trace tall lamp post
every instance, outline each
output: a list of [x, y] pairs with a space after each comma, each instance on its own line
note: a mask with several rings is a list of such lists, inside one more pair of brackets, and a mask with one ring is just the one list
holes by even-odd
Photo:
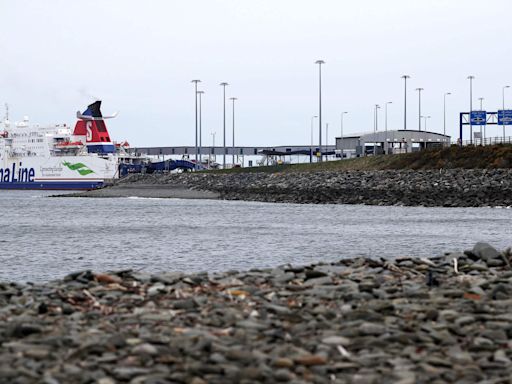
[[[215, 148], [215, 138], [216, 132], [211, 132], [212, 140], [213, 155], [214, 161], [216, 161]], [[209, 162], [210, 164], [208, 165], [211, 165], [211, 161], [210, 156], [209, 154], [209, 160], [210, 158]]]
[[232, 162], [234, 168], [235, 162], [235, 101], [238, 99], [235, 97], [231, 97], [230, 99], [232, 102], [232, 148], [233, 153], [232, 154]]
[[503, 139], [504, 142], [505, 140], [505, 123], [504, 119], [505, 115], [505, 89], [510, 88], [510, 86], [508, 85], [502, 87], [502, 108], [503, 112], [502, 121]]
[[310, 135], [310, 163], [312, 162], [313, 154], [313, 127], [314, 119], [319, 117], [316, 115], [315, 115], [311, 117]]
[[374, 119], [374, 138], [373, 151], [373, 155], [376, 155], [376, 145], [375, 141], [376, 137], [376, 133], [378, 129], [378, 109], [380, 109], [380, 107], [377, 103], [375, 106]]
[[340, 138], [341, 156], [342, 161], [343, 159], [343, 139], [344, 131], [343, 127], [344, 115], [349, 113], [346, 111], [345, 111], [341, 113], [341, 123]]
[[404, 79], [404, 130], [407, 130], [407, 79], [411, 77], [408, 75], [402, 75], [404, 76], [400, 77]]
[[193, 80], [190, 82], [194, 83], [195, 89], [195, 141], [195, 164], [194, 169], [198, 169], [198, 92], [197, 87], [199, 82], [201, 82], [202, 81], [195, 79], [197, 80]]
[[201, 164], [202, 154], [202, 96], [204, 93], [204, 91], [198, 91], [199, 99], [199, 161]]
[[385, 103], [385, 135], [384, 150], [384, 154], [387, 154], [388, 150], [387, 134], [388, 128], [388, 105], [393, 103], [390, 101]]
[[432, 117], [430, 116], [422, 116], [422, 117], [424, 120], [424, 129], [426, 133], [427, 130], [427, 119], [429, 119]]
[[473, 142], [473, 136], [472, 125], [471, 114], [473, 110], [472, 107], [472, 83], [474, 78], [475, 80], [475, 76], [471, 75], [466, 78], [470, 81], [470, 111], [469, 115], [470, 133], [470, 144], [474, 143]]
[[478, 98], [478, 99], [480, 102], [480, 111], [483, 111], [483, 102], [484, 98], [482, 97]]
[[326, 123], [326, 139], [325, 137], [326, 145], [326, 150], [327, 152], [328, 142], [328, 138], [329, 134], [328, 136], [329, 130], [328, 131], [329, 127], [329, 123]]
[[325, 64], [325, 61], [321, 60], [317, 60], [314, 64], [318, 64], [319, 70], [319, 115], [318, 113], [319, 119], [319, 147], [320, 155], [319, 159], [321, 163], [322, 160], [322, 81], [321, 72], [322, 64]]
[[443, 109], [443, 133], [446, 137], [446, 96], [451, 95], [451, 93], [450, 92], [446, 92], [445, 94], [444, 92]]
[[421, 88], [416, 88], [416, 91], [418, 91], [419, 102], [419, 106], [418, 123], [418, 130], [421, 131], [421, 92], [425, 89]]
[[223, 82], [219, 85], [223, 87], [223, 169], [227, 168], [226, 167], [226, 88], [229, 84], [227, 82]]
[[[478, 99], [480, 102], [480, 111], [483, 111], [483, 102], [484, 98], [482, 97], [478, 98]], [[482, 125], [480, 125], [480, 142], [481, 146], [483, 142], [482, 138]], [[483, 126], [484, 128], [483, 137], [485, 140], [485, 133], [486, 125]]]

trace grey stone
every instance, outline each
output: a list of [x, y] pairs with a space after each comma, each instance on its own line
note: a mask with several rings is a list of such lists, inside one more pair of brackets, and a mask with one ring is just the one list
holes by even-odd
[[485, 261], [498, 258], [500, 257], [500, 253], [493, 247], [487, 243], [482, 242], [478, 242], [473, 248], [472, 252], [480, 258]]

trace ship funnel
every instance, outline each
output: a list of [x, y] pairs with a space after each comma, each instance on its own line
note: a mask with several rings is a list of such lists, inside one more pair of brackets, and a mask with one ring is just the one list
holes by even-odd
[[104, 119], [110, 117], [103, 117], [101, 111], [101, 101], [98, 100], [92, 104], [91, 103], [83, 113], [77, 112], [77, 116], [78, 120], [75, 126], [74, 133], [75, 136], [85, 136], [86, 145], [89, 153], [97, 153], [102, 154], [115, 153], [115, 148], [110, 138]]

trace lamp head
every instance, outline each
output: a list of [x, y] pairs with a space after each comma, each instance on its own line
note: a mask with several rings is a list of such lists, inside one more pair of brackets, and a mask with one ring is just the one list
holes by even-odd
[[406, 78], [410, 78], [410, 76], [405, 74], [406, 75], [402, 75], [401, 78], [408, 79]]
[[219, 84], [222, 86], [226, 86], [230, 85], [226, 82], [223, 82]]
[[193, 83], [197, 83], [196, 84], [202, 81], [197, 79], [195, 80], [190, 81]]
[[321, 64], [319, 65], [324, 64], [325, 64], [325, 61], [321, 60], [318, 60], [314, 63], [317, 64]]

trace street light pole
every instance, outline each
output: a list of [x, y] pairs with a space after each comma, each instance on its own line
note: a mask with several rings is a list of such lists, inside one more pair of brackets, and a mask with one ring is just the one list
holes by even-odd
[[[215, 138], [216, 132], [211, 132], [212, 138], [212, 144], [214, 161], [216, 160], [215, 151]], [[211, 160], [209, 160], [210, 164], [209, 165], [211, 164]], [[209, 159], [210, 159], [210, 155], [209, 154]]]
[[198, 169], [198, 93], [197, 86], [200, 81], [201, 80], [193, 80], [190, 82], [194, 83], [195, 89], [195, 164], [194, 169]]
[[502, 116], [502, 121], [503, 139], [503, 143], [505, 140], [505, 123], [504, 119], [505, 115], [505, 89], [510, 88], [509, 84], [505, 86], [503, 86], [502, 91], [502, 111], [503, 109]]
[[[478, 98], [478, 99], [480, 102], [480, 111], [483, 111], [483, 102], [484, 98], [482, 97]], [[483, 142], [482, 137], [482, 125], [480, 125], [480, 144], [482, 145]], [[486, 128], [486, 125], [483, 125], [484, 129]], [[483, 137], [484, 139], [485, 137], [485, 131]]]
[[311, 117], [310, 137], [310, 163], [312, 162], [313, 152], [313, 122], [315, 118], [319, 118], [318, 117], [317, 115]]
[[345, 111], [341, 113], [341, 125], [340, 138], [341, 156], [342, 161], [343, 159], [343, 137], [344, 133], [343, 126], [343, 118], [345, 114], [349, 114], [347, 113], [349, 112]]
[[474, 143], [473, 142], [472, 119], [471, 121], [472, 105], [472, 83], [475, 76], [471, 75], [466, 78], [470, 80], [470, 111], [469, 115], [470, 133], [470, 144]]
[[446, 137], [446, 96], [452, 94], [449, 92], [445, 92], [447, 93], [444, 93], [443, 113], [443, 132]]
[[424, 120], [424, 129], [426, 133], [427, 130], [427, 119], [431, 118], [431, 116], [422, 116], [422, 117]]
[[323, 159], [322, 158], [322, 85], [321, 70], [322, 64], [325, 64], [325, 61], [321, 60], [317, 60], [314, 64], [318, 64], [319, 68], [319, 116], [319, 145], [320, 157], [319, 156], [320, 163]]
[[388, 128], [388, 104], [392, 104], [392, 102], [390, 101], [385, 103], [385, 135], [384, 150], [384, 154], [387, 154], [388, 150], [387, 136]]
[[327, 152], [328, 142], [328, 129], [329, 125], [330, 124], [326, 123], [326, 139], [325, 137], [326, 141], [326, 150]]
[[411, 77], [408, 75], [402, 75], [404, 76], [400, 77], [404, 79], [404, 130], [407, 130], [407, 79]]
[[377, 104], [375, 105], [374, 120], [374, 136], [373, 151], [373, 155], [376, 155], [376, 144], [375, 146], [376, 133], [378, 129], [378, 109], [381, 107]]
[[202, 96], [204, 93], [204, 91], [198, 91], [199, 99], [199, 161], [201, 164], [202, 154]]
[[374, 133], [376, 133], [378, 129], [378, 117], [377, 110], [381, 107], [377, 104], [375, 104], [374, 111]]
[[422, 88], [416, 88], [417, 92], [418, 90], [419, 100], [419, 112], [418, 117], [419, 115], [418, 126], [420, 132], [421, 130], [421, 91], [425, 90]]
[[232, 102], [232, 131], [233, 129], [232, 136], [232, 152], [233, 150], [232, 157], [232, 163], [234, 168], [235, 162], [235, 101], [238, 99], [235, 97], [231, 97], [230, 99]]
[[227, 82], [223, 82], [219, 84], [223, 87], [223, 169], [227, 168], [226, 167], [226, 88], [229, 84]]

